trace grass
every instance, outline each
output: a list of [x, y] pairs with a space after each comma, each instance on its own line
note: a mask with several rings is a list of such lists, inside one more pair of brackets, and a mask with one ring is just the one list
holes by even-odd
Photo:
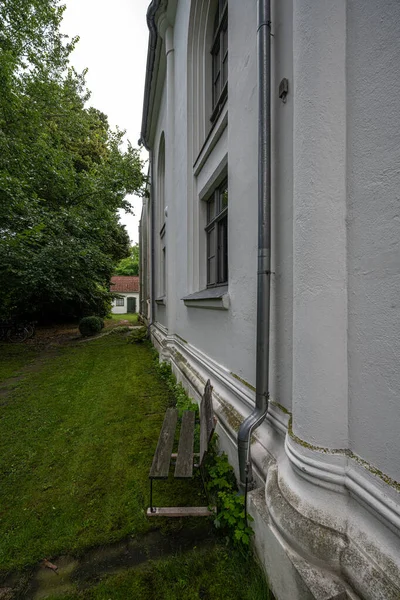
[[[113, 335], [81, 344], [59, 347], [57, 353], [43, 354], [39, 367], [25, 372], [18, 386], [0, 407], [0, 572], [0, 581], [7, 573], [33, 567], [44, 557], [51, 559], [64, 554], [80, 557], [88, 548], [109, 544], [132, 535], [138, 539], [152, 528], [161, 528], [165, 534], [182, 526], [179, 520], [148, 520], [145, 514], [148, 503], [148, 474], [165, 410], [172, 400], [170, 392], [158, 374], [150, 346], [146, 344], [127, 344], [124, 335]], [[72, 592], [56, 597], [65, 599], [138, 598], [144, 599], [203, 598], [214, 600], [237, 598], [268, 598], [263, 578], [256, 564], [214, 540], [209, 548], [201, 548], [165, 560], [149, 561], [146, 565], [105, 577], [81, 591], [77, 581]], [[200, 481], [179, 482], [170, 478], [169, 482], [156, 482], [154, 486], [155, 502], [162, 505], [188, 505], [203, 503]], [[7, 352], [0, 355], [0, 372], [3, 377], [15, 374], [35, 356], [33, 349], [25, 346], [7, 346]], [[254, 571], [249, 585], [243, 565], [250, 565]]]
[[11, 344], [0, 344], [0, 384], [12, 377], [16, 376], [20, 373], [21, 369], [29, 364], [33, 361], [37, 354], [34, 348], [25, 346], [18, 344], [13, 345]]
[[272, 600], [266, 581], [260, 574], [260, 570], [250, 555], [243, 556], [236, 550], [229, 549], [224, 545], [218, 544], [212, 547], [194, 548], [178, 558], [174, 557], [163, 560], [151, 561], [143, 567], [109, 576], [88, 589], [64, 596], [64, 600], [124, 600], [135, 598], [142, 600], [198, 600], [202, 598], [209, 600]]
[[113, 314], [109, 317], [107, 317], [105, 321], [107, 325], [113, 324], [122, 320], [126, 320], [130, 322], [132, 324], [137, 324], [138, 322], [138, 314], [136, 313], [127, 313], [125, 314]]
[[[145, 532], [149, 526], [144, 510], [148, 500], [148, 473], [166, 405], [170, 399], [164, 383], [158, 379], [149, 347], [127, 344], [123, 336], [109, 336], [74, 348], [62, 349], [38, 372], [29, 373], [10, 402], [0, 408], [0, 548], [0, 564], [3, 571], [35, 563], [45, 556], [68, 552], [76, 553], [87, 547], [116, 540], [130, 533]], [[158, 499], [171, 502], [174, 488], [169, 484], [159, 486]], [[190, 487], [179, 491], [183, 503], [193, 497]]]

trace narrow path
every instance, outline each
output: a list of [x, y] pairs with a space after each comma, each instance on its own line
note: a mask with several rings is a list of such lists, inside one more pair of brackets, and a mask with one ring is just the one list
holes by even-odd
[[51, 561], [57, 568], [57, 572], [41, 563], [28, 575], [19, 576], [14, 574], [1, 583], [0, 590], [0, 600], [13, 600], [17, 598], [23, 598], [27, 600], [42, 600], [49, 596], [54, 597], [76, 593], [80, 590], [88, 588], [107, 575], [116, 574], [122, 571], [140, 566], [150, 560], [154, 560], [180, 554], [194, 547], [212, 546], [215, 542], [215, 537], [210, 526], [203, 520], [201, 524], [194, 527], [185, 527], [178, 531], [169, 532], [166, 536], [159, 531], [152, 531], [142, 536], [128, 537], [118, 542], [93, 548], [87, 551], [78, 558], [66, 555], [60, 556]]

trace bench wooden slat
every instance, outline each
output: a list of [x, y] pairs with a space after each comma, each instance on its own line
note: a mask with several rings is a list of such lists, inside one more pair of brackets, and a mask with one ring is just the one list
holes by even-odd
[[173, 450], [174, 437], [177, 423], [178, 411], [174, 408], [169, 408], [166, 412], [163, 423], [149, 476], [151, 479], [163, 479], [168, 478], [172, 448]]
[[193, 474], [193, 448], [194, 438], [195, 412], [187, 410], [183, 413], [177, 458], [174, 475], [175, 478], [191, 478]]
[[208, 445], [211, 439], [214, 429], [213, 407], [212, 402], [212, 387], [209, 379], [206, 384], [204, 394], [201, 401], [200, 410], [200, 465], [201, 465], [208, 449]]

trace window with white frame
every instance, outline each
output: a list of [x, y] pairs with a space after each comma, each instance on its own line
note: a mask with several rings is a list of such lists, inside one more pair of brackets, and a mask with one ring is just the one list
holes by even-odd
[[214, 25], [213, 40], [211, 49], [212, 61], [212, 108], [211, 121], [214, 122], [220, 113], [227, 98], [228, 80], [228, 4], [227, 0], [218, 0], [218, 4], [215, 17]]
[[161, 260], [161, 292], [162, 296], [166, 296], [166, 250], [165, 245], [162, 249]]
[[124, 306], [124, 298], [117, 298], [116, 301], [116, 306]]
[[214, 190], [207, 202], [207, 216], [205, 229], [207, 238], [207, 287], [214, 287], [228, 283], [228, 188], [227, 179]]

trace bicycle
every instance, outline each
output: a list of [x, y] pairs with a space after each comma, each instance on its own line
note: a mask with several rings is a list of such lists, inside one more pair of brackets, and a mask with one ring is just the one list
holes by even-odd
[[32, 338], [35, 334], [36, 330], [36, 325], [37, 321], [25, 321], [20, 324], [26, 329], [28, 335], [28, 339]]
[[0, 340], [4, 340], [8, 341], [12, 343], [17, 343], [25, 341], [29, 337], [29, 333], [27, 329], [23, 324], [11, 321], [4, 320], [0, 322]]

